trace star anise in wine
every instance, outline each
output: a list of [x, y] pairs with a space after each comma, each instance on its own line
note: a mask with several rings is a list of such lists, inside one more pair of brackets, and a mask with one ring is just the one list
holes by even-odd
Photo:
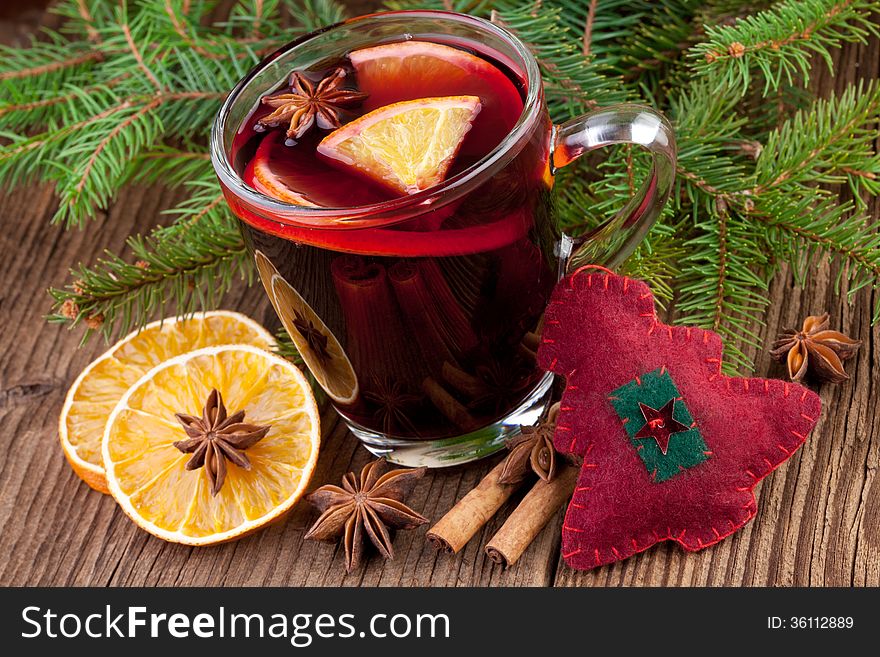
[[227, 460], [246, 470], [250, 470], [251, 463], [244, 451], [266, 436], [271, 427], [244, 423], [245, 411], [241, 410], [229, 416], [221, 395], [216, 389], [212, 389], [204, 406], [201, 418], [181, 413], [175, 414], [189, 438], [172, 444], [183, 453], [191, 453], [192, 457], [185, 464], [185, 470], [193, 470], [204, 466], [210, 483], [211, 496], [216, 496], [224, 483], [227, 471]]
[[295, 328], [306, 341], [310, 350], [322, 361], [326, 361], [330, 356], [327, 349], [328, 341], [328, 337], [311, 321], [294, 309], [294, 319], [293, 323]]
[[802, 381], [808, 372], [821, 381], [829, 381], [836, 384], [849, 379], [843, 367], [843, 361], [854, 356], [862, 341], [853, 339], [840, 332], [828, 329], [830, 316], [826, 313], [819, 316], [809, 316], [804, 320], [801, 330], [786, 329], [774, 343], [771, 355], [780, 362], [786, 361], [789, 378], [793, 381]]
[[404, 429], [418, 436], [418, 430], [410, 419], [412, 408], [421, 400], [419, 396], [407, 392], [404, 384], [399, 381], [386, 378], [373, 377], [370, 387], [364, 393], [364, 398], [376, 406], [374, 417], [381, 422], [385, 433], [390, 434], [396, 428]]
[[409, 494], [417, 482], [426, 473], [426, 468], [386, 470], [385, 459], [378, 459], [367, 464], [362, 470], [359, 478], [352, 472], [347, 473], [342, 479], [342, 486], [326, 485], [319, 488], [307, 498], [322, 513], [306, 534], [305, 539], [334, 542], [342, 535], [344, 539], [346, 572], [351, 572], [362, 562], [364, 542], [368, 539], [385, 558], [393, 558], [393, 549], [390, 529], [411, 529], [426, 523], [427, 519], [404, 504], [402, 500]]
[[327, 73], [317, 84], [300, 71], [293, 71], [289, 78], [289, 89], [262, 98], [261, 103], [275, 109], [256, 123], [260, 128], [277, 127], [287, 123], [287, 134], [288, 139], [298, 140], [316, 124], [319, 128], [327, 130], [341, 127], [342, 110], [360, 104], [368, 94], [342, 88], [347, 74], [344, 68], [338, 67]]
[[553, 442], [553, 437], [555, 430], [555, 421], [545, 421], [534, 427], [521, 427], [521, 434], [507, 443], [509, 453], [505, 460], [503, 468], [498, 480], [500, 484], [515, 484], [525, 479], [529, 472], [533, 472], [544, 481], [549, 482], [555, 477], [557, 469], [557, 457]]
[[483, 392], [472, 398], [467, 406], [472, 409], [486, 410], [497, 414], [505, 411], [523, 399], [530, 385], [534, 382], [533, 375], [534, 367], [527, 367], [519, 356], [510, 356], [509, 361], [492, 360], [487, 364], [477, 366], [476, 373], [484, 387]]

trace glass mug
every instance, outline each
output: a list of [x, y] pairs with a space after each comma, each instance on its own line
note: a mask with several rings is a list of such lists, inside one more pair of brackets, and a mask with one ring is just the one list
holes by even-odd
[[[630, 254], [658, 216], [673, 187], [676, 152], [673, 131], [664, 117], [650, 108], [634, 105], [609, 106], [554, 127], [548, 116], [538, 64], [527, 46], [505, 28], [475, 17], [440, 11], [408, 11], [367, 15], [329, 27], [285, 45], [248, 73], [229, 94], [215, 121], [211, 137], [212, 161], [229, 205], [238, 219], [248, 248], [272, 305], [313, 375], [353, 433], [373, 452], [401, 465], [438, 467], [466, 462], [495, 452], [523, 425], [535, 424], [549, 402], [552, 375], [541, 370], [535, 361], [542, 315], [554, 285], [566, 271], [588, 262], [614, 267]], [[438, 185], [411, 195], [361, 207], [334, 208], [295, 206], [261, 194], [241, 180], [246, 152], [235, 151], [240, 129], [263, 96], [295, 69], [323, 68], [352, 50], [403, 40], [431, 41], [465, 48], [505, 69], [523, 96], [524, 110], [512, 130], [488, 155]], [[554, 171], [586, 152], [611, 144], [636, 144], [653, 154], [652, 172], [630, 202], [614, 217], [584, 237], [572, 240], [558, 230], [551, 201]]]

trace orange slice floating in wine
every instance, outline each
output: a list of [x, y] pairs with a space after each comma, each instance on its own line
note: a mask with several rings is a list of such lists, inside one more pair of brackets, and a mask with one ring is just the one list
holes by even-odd
[[260, 144], [255, 155], [244, 172], [244, 181], [265, 195], [295, 205], [313, 207], [349, 207], [377, 203], [390, 197], [369, 183], [353, 177], [342, 184], [338, 183], [339, 174], [337, 170], [315, 156], [301, 149], [294, 158], [284, 151], [292, 147], [285, 146], [282, 132], [267, 134]]
[[358, 90], [369, 94], [363, 105], [364, 111], [371, 111], [386, 105], [416, 98], [459, 95], [472, 95], [480, 98], [482, 109], [474, 124], [474, 128], [463, 147], [463, 152], [480, 157], [496, 146], [507, 136], [522, 112], [524, 102], [514, 83], [500, 69], [484, 59], [460, 49], [436, 43], [414, 40], [376, 46], [354, 51], [348, 56], [357, 73]]
[[317, 148], [318, 153], [342, 169], [353, 169], [379, 184], [398, 193], [412, 194], [436, 185], [443, 181], [481, 107], [479, 98], [475, 96], [449, 96], [406, 101], [383, 107], [366, 114], [338, 129], [323, 139]]

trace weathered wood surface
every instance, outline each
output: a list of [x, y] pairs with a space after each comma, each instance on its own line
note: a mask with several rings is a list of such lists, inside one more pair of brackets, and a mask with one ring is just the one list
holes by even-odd
[[[69, 468], [57, 443], [56, 420], [67, 388], [81, 369], [105, 348], [96, 341], [78, 350], [79, 334], [45, 324], [47, 286], [64, 283], [69, 265], [93, 260], [105, 248], [120, 250], [128, 233], [153, 226], [161, 209], [174, 203], [175, 194], [158, 188], [134, 188], [125, 192], [105, 215], [99, 217], [83, 232], [66, 232], [49, 224], [54, 202], [50, 188], [39, 187], [0, 193], [0, 421], [3, 455], [0, 474], [0, 585], [213, 585], [444, 586], [759, 585], [880, 585], [880, 485], [876, 480], [880, 442], [880, 346], [880, 328], [869, 326], [874, 293], [863, 289], [850, 304], [834, 291], [834, 267], [823, 266], [803, 290], [786, 274], [776, 280], [763, 334], [771, 337], [782, 327], [795, 325], [804, 314], [829, 310], [834, 325], [865, 341], [862, 350], [848, 366], [853, 380], [844, 386], [820, 388], [826, 412], [804, 448], [759, 487], [759, 516], [738, 535], [695, 555], [671, 545], [658, 546], [625, 562], [580, 574], [566, 567], [559, 556], [560, 513], [514, 567], [504, 572], [481, 552], [515, 500], [456, 557], [438, 553], [424, 541], [425, 528], [397, 534], [394, 561], [371, 559], [363, 569], [346, 577], [339, 548], [301, 540], [315, 513], [301, 504], [287, 521], [236, 543], [201, 550], [164, 543], [137, 529], [109, 498], [90, 490]], [[410, 501], [430, 518], [438, 519], [490, 468], [488, 463], [434, 472], [421, 482]], [[837, 55], [840, 65], [836, 79], [817, 68], [815, 83], [821, 91], [842, 88], [848, 81], [879, 76], [880, 44], [874, 39], [866, 46], [849, 46]], [[324, 443], [314, 484], [332, 481], [367, 462], [368, 454], [339, 426]], [[237, 287], [223, 304], [263, 320], [271, 310], [258, 292]], [[765, 353], [757, 354], [757, 375], [782, 375], [779, 367]], [[21, 33], [21, 25], [0, 20], [0, 38], [11, 40]], [[880, 203], [872, 201], [873, 216], [879, 215]]]

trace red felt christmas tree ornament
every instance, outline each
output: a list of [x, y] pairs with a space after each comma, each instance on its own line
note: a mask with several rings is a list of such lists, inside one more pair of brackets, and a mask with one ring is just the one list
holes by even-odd
[[692, 552], [710, 546], [744, 526], [756, 513], [755, 484], [792, 455], [813, 428], [821, 411], [819, 396], [802, 386], [779, 380], [728, 377], [722, 374], [722, 341], [716, 333], [692, 327], [664, 325], [656, 317], [653, 297], [647, 284], [589, 265], [567, 277], [556, 287], [546, 314], [538, 358], [543, 367], [566, 378], [554, 442], [557, 450], [583, 459], [581, 470], [563, 525], [562, 548], [564, 558], [573, 568], [588, 569], [626, 558], [662, 541], [673, 540]]

